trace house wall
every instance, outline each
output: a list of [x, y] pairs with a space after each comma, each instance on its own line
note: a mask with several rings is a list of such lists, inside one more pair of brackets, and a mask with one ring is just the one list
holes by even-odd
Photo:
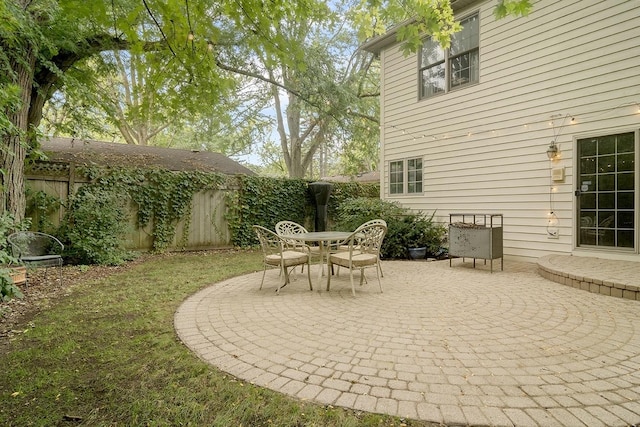
[[[604, 135], [640, 129], [640, 1], [544, 0], [534, 2], [532, 12], [526, 17], [512, 17], [496, 20], [493, 13], [496, 1], [478, 1], [456, 15], [459, 19], [474, 11], [480, 12], [480, 83], [422, 100], [418, 100], [418, 55], [403, 56], [397, 44], [381, 51], [382, 76], [381, 109], [381, 194], [384, 199], [398, 201], [406, 206], [428, 212], [436, 211], [437, 219], [448, 222], [450, 213], [502, 213], [504, 217], [504, 252], [507, 257], [531, 261], [547, 253], [576, 253], [574, 236], [576, 202], [573, 155], [577, 138], [590, 135]], [[423, 194], [398, 196], [389, 194], [389, 161], [423, 156]], [[550, 210], [560, 219], [558, 239], [548, 239], [547, 224]], [[547, 146], [555, 137], [561, 151], [561, 159], [550, 163], [546, 154]], [[565, 179], [559, 183], [551, 180], [551, 169], [565, 167]], [[615, 252], [614, 257], [636, 256]]]

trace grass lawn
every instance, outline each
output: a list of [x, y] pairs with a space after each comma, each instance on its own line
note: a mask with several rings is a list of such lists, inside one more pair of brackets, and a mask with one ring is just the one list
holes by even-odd
[[379, 415], [357, 412], [300, 401], [241, 381], [202, 362], [178, 340], [173, 327], [174, 312], [184, 299], [202, 288], [230, 277], [261, 269], [261, 254], [254, 252], [222, 251], [178, 254], [150, 257], [118, 273], [74, 285], [71, 294], [58, 300], [21, 327], [28, 332], [12, 337], [10, 343], [0, 346], [0, 426], [65, 426], [70, 425], [111, 426], [179, 426], [427, 426], [431, 424]]

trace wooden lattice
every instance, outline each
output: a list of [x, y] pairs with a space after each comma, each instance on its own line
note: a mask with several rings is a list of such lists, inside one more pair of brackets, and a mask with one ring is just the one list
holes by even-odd
[[26, 171], [27, 175], [52, 176], [68, 176], [70, 169], [70, 164], [67, 162], [38, 161], [37, 161], [28, 166]]

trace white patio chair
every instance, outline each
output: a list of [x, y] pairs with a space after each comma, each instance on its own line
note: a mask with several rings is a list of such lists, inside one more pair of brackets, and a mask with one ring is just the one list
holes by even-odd
[[281, 288], [290, 283], [290, 274], [289, 269], [299, 265], [307, 264], [307, 273], [310, 290], [313, 290], [311, 281], [310, 270], [310, 255], [308, 251], [299, 247], [301, 246], [292, 245], [272, 231], [254, 224], [253, 228], [256, 233], [264, 255], [263, 262], [264, 266], [262, 279], [260, 289], [262, 289], [267, 267], [278, 268], [284, 273], [285, 277], [284, 282], [278, 285], [277, 292], [279, 294]]
[[[375, 267], [377, 275], [380, 291], [383, 292], [383, 288], [380, 279], [380, 261], [379, 254], [382, 243], [387, 230], [386, 224], [378, 223], [374, 223], [366, 226], [359, 227], [358, 230], [353, 232], [350, 237], [341, 242], [341, 245], [349, 249], [331, 254], [329, 258], [328, 262], [331, 267], [335, 264], [349, 269], [352, 293], [355, 297], [355, 287], [353, 279], [353, 271], [356, 269], [360, 270], [360, 286], [362, 286], [364, 278], [364, 269], [368, 267]], [[330, 288], [331, 275], [328, 275], [327, 286], [327, 292]]]
[[[356, 228], [355, 233], [358, 233], [361, 229], [373, 224], [381, 224], [387, 227], [386, 221], [382, 219], [373, 219], [362, 224]], [[349, 249], [348, 245], [340, 245], [338, 249], [340, 251], [346, 251]], [[378, 266], [381, 277], [384, 277], [380, 262], [378, 262]], [[340, 266], [338, 266], [337, 275], [339, 275]], [[378, 253], [378, 257], [381, 255]], [[365, 279], [366, 282], [366, 276]]]
[[[276, 233], [280, 236], [293, 235], [302, 233], [306, 233], [309, 231], [303, 226], [293, 221], [284, 220], [279, 222], [275, 225], [275, 229]], [[311, 257], [316, 259], [321, 260], [322, 254], [320, 246], [312, 246], [306, 245], [294, 239], [284, 239], [290, 244], [298, 246], [303, 245], [307, 247]], [[302, 267], [302, 272], [304, 272], [304, 264]]]

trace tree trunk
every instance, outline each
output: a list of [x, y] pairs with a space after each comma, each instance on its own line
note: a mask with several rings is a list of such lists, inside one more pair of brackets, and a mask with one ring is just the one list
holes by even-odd
[[7, 117], [15, 127], [17, 131], [3, 136], [3, 146], [0, 155], [0, 167], [2, 171], [1, 177], [3, 196], [0, 201], [1, 211], [6, 211], [12, 214], [19, 221], [24, 218], [26, 203], [24, 184], [24, 167], [27, 150], [27, 142], [29, 134], [29, 113], [34, 80], [35, 54], [32, 48], [27, 48], [22, 59], [11, 61], [11, 67], [16, 77], [14, 83], [21, 88], [21, 105], [16, 111], [7, 111]]

